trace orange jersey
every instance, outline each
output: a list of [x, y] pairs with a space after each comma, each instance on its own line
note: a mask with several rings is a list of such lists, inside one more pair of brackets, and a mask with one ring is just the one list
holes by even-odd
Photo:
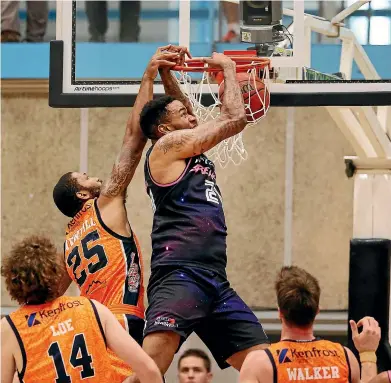
[[303, 341], [285, 340], [271, 345], [266, 351], [273, 366], [274, 382], [282, 382], [307, 381], [322, 383], [328, 382], [341, 383], [346, 383], [351, 381], [351, 376], [350, 367], [346, 350], [341, 344], [335, 343], [325, 340], [318, 339], [313, 341]]
[[51, 302], [40, 305], [29, 305], [23, 306], [15, 312], [6, 317], [17, 338], [22, 353], [23, 367], [19, 373], [20, 381], [25, 383], [84, 382], [96, 383], [121, 382], [121, 379], [113, 379], [113, 372], [108, 355], [104, 333], [98, 314], [93, 302], [83, 297], [69, 297], [63, 296]]
[[72, 279], [78, 284], [82, 295], [98, 301], [106, 306], [115, 314], [128, 314], [144, 319], [144, 296], [143, 275], [141, 254], [137, 239], [133, 232], [132, 237], [126, 237], [116, 234], [105, 225], [101, 218], [96, 199], [91, 199], [85, 203], [83, 207], [69, 223], [67, 227], [64, 248], [65, 261], [68, 273]]

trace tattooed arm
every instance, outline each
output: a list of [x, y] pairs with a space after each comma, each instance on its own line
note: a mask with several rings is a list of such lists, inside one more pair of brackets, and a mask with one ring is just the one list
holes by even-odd
[[139, 93], [130, 116], [128, 120], [122, 146], [112, 169], [110, 177], [103, 185], [101, 190], [100, 199], [104, 200], [116, 197], [125, 198], [126, 190], [133, 176], [137, 166], [141, 158], [142, 153], [147, 141], [143, 134], [139, 125], [139, 117], [141, 110], [145, 103], [152, 99], [153, 91], [153, 79], [144, 74], [141, 84]]
[[[170, 68], [166, 67], [160, 67], [159, 72], [164, 88], [166, 95], [171, 96], [180, 101], [181, 101], [186, 108], [189, 114], [194, 115], [193, 111], [192, 106], [189, 100], [183, 93], [178, 82], [174, 76], [171, 72]], [[179, 65], [183, 65], [186, 55], [190, 58], [192, 57], [190, 53], [186, 47], [168, 45], [167, 50], [170, 52], [175, 52], [179, 54], [178, 63]]]
[[171, 96], [180, 101], [181, 101], [186, 108], [189, 114], [194, 115], [193, 109], [191, 104], [189, 100], [183, 93], [177, 81], [171, 73], [170, 70], [166, 70], [166, 68], [162, 68], [158, 70], [164, 86], [165, 94]]
[[[224, 72], [225, 87], [224, 98], [220, 116], [216, 119], [203, 124], [193, 129], [179, 130], [171, 132], [160, 138], [157, 142], [150, 156], [155, 157], [166, 164], [177, 160], [182, 160], [202, 153], [212, 148], [225, 139], [235, 135], [242, 131], [247, 124], [243, 99], [236, 77], [236, 72], [235, 63], [230, 59], [224, 55], [215, 53], [211, 59], [204, 59], [211, 65], [218, 65], [222, 67]], [[163, 154], [163, 156], [159, 155], [159, 152]]]
[[159, 68], [164, 66], [169, 68], [175, 65], [178, 53], [165, 51], [166, 46], [158, 49], [156, 53], [152, 58], [143, 76], [138, 95], [127, 123], [125, 134], [120, 152], [116, 160], [109, 178], [102, 187], [99, 199], [100, 206], [117, 197], [123, 201], [125, 197], [127, 188], [132, 179], [141, 158], [147, 139], [143, 134], [140, 125], [140, 113], [145, 104], [153, 98], [153, 84], [158, 72]]

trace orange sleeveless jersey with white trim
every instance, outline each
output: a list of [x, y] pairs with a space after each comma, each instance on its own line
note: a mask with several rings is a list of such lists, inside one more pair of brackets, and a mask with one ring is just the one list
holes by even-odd
[[301, 341], [285, 340], [271, 345], [266, 351], [273, 366], [273, 370], [274, 382], [291, 382], [300, 381], [323, 382], [346, 383], [351, 381], [351, 375], [349, 362], [345, 348], [340, 344], [321, 339], [317, 339], [313, 341]]
[[77, 382], [81, 381], [93, 383], [120, 382], [120, 380], [113, 380], [113, 372], [106, 348], [105, 338], [98, 314], [95, 307], [91, 301], [83, 297], [70, 297], [62, 296], [49, 303], [38, 305], [29, 305], [23, 306], [15, 312], [6, 317], [17, 338], [22, 353], [23, 367], [19, 374], [20, 382], [30, 383]]
[[116, 234], [105, 225], [101, 218], [96, 199], [91, 199], [85, 203], [83, 207], [69, 223], [67, 227], [64, 248], [65, 261], [68, 273], [74, 282], [78, 284], [82, 295], [98, 301], [106, 306], [115, 314], [129, 314], [144, 319], [144, 294], [142, 260], [140, 249], [136, 236], [132, 232], [132, 237], [126, 237]]

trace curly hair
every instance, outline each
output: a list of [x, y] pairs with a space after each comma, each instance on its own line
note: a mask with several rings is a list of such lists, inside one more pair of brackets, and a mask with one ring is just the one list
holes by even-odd
[[63, 270], [58, 262], [58, 253], [54, 245], [48, 238], [37, 236], [32, 236], [23, 240], [15, 245], [8, 256], [2, 260], [1, 274], [5, 279], [6, 288], [12, 299], [17, 301], [20, 304], [41, 304], [54, 299], [58, 297], [58, 282], [60, 275]]
[[275, 283], [275, 288], [277, 295], [277, 299], [280, 310], [287, 322], [299, 327], [305, 327], [312, 324], [318, 312], [320, 296], [321, 290], [317, 279], [303, 269], [296, 266], [285, 266], [280, 270]]
[[167, 105], [176, 100], [174, 97], [168, 96], [164, 96], [152, 100], [146, 103], [143, 108], [140, 114], [140, 125], [143, 132], [146, 137], [150, 139], [157, 139], [156, 128], [163, 121], [167, 114]]
[[82, 208], [85, 201], [77, 197], [76, 193], [81, 190], [81, 188], [76, 179], [72, 176], [72, 172], [68, 172], [61, 177], [55, 186], [53, 190], [53, 199], [58, 209], [66, 216], [73, 218]]

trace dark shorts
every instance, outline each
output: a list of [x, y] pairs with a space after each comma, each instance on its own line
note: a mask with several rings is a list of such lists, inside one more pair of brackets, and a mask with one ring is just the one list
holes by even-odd
[[228, 280], [214, 272], [206, 269], [187, 267], [162, 267], [157, 271], [152, 271], [147, 293], [149, 304], [146, 314], [146, 324], [144, 332], [144, 337], [148, 334], [158, 331], [173, 331], [181, 336], [180, 346], [193, 331], [197, 334], [209, 349], [221, 369], [228, 367], [226, 360], [235, 353], [260, 344], [270, 343], [261, 325], [254, 314], [239, 296], [230, 286]]
[[143, 332], [145, 324], [144, 320], [136, 316], [128, 314], [117, 314], [116, 316], [119, 321], [121, 324], [128, 332], [136, 342], [140, 345], [142, 345], [143, 337]]

